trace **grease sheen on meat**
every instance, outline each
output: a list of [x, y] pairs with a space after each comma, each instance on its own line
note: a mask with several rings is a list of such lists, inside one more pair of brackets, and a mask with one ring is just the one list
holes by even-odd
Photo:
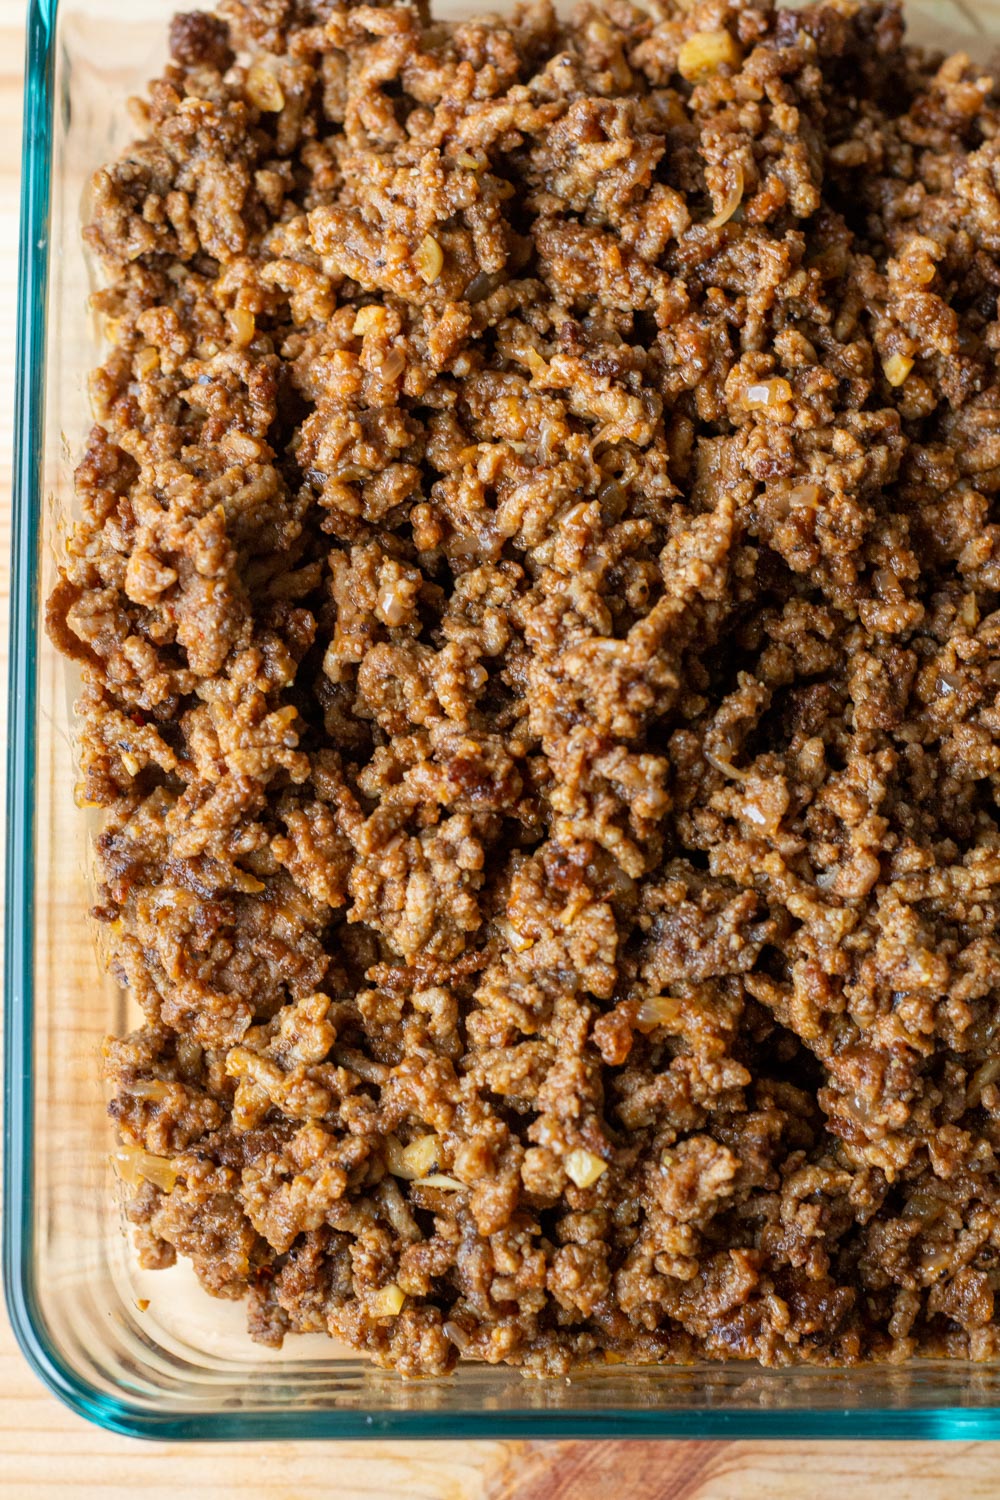
[[96, 420], [77, 479], [81, 511], [50, 606], [50, 630], [82, 670], [80, 798], [107, 810], [98, 853], [112, 964], [146, 1015], [142, 1029], [106, 1045], [131, 1216], [147, 1265], [188, 1257], [211, 1293], [247, 1300], [255, 1338], [326, 1329], [407, 1374], [444, 1372], [461, 1356], [555, 1373], [590, 1359], [752, 1358], [770, 1364], [997, 1355], [1000, 1272], [1000, 514], [1000, 108], [993, 80], [966, 58], [928, 57], [906, 43], [897, 7], [844, 0], [779, 13], [765, 0], [704, 0], [651, 15], [615, 0], [558, 21], [546, 3], [446, 26], [411, 8], [296, 0], [225, 0], [219, 14], [175, 17], [171, 64], [137, 109], [142, 138], [95, 177], [88, 240], [103, 262], [110, 354], [91, 380]]

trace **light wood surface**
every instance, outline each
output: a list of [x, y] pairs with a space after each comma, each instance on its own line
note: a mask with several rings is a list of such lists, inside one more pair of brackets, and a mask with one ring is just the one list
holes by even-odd
[[[838, 1500], [849, 1488], [853, 1497], [878, 1496], [882, 1500], [975, 1500], [1000, 1494], [1000, 1446], [991, 1444], [649, 1443], [385, 1443], [229, 1445], [141, 1443], [102, 1433], [62, 1408], [29, 1371], [0, 1312], [0, 1495], [45, 1500], [70, 1496], [88, 1500], [140, 1495], [146, 1500], [197, 1494], [253, 1500], [303, 1500], [334, 1495], [343, 1500], [626, 1500], [781, 1500], [791, 1497]], [[10, 477], [23, 0], [0, 0], [0, 557], [7, 561], [10, 527]], [[0, 648], [6, 656], [8, 592], [5, 566], [0, 589]], [[0, 687], [0, 745], [5, 744], [5, 705]]]

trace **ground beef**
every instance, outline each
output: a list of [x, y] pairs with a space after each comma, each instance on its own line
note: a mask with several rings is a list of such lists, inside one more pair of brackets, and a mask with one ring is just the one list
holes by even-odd
[[219, 15], [175, 18], [172, 63], [139, 107], [143, 137], [95, 178], [88, 240], [107, 272], [98, 300], [112, 348], [91, 382], [97, 420], [77, 475], [80, 513], [49, 608], [52, 636], [81, 668], [79, 800], [103, 808], [100, 905], [115, 969], [146, 1015], [142, 1029], [106, 1045], [120, 1162], [146, 1263], [188, 1256], [211, 1293], [248, 1299], [252, 1334], [275, 1345], [291, 1330], [327, 1330], [406, 1374], [447, 1371], [459, 1356], [556, 1373], [590, 1360], [755, 1359], [768, 1364], [1000, 1354], [1000, 813], [1000, 98], [980, 67], [906, 46], [898, 7], [843, 0], [778, 13], [767, 0], [701, 0], [648, 14], [621, 0], [582, 4], [566, 24], [544, 3], [447, 27], [415, 8], [309, 0], [225, 0]]

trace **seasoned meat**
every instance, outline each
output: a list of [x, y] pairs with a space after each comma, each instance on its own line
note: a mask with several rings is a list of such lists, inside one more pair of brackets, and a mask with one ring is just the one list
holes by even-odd
[[79, 799], [104, 809], [97, 914], [146, 1024], [106, 1047], [121, 1163], [141, 1252], [151, 1266], [187, 1256], [211, 1293], [247, 1298], [255, 1338], [326, 1329], [406, 1374], [446, 1372], [460, 1356], [554, 1373], [588, 1360], [750, 1359], [772, 1364], [1000, 1354], [1000, 938], [1000, 97], [982, 67], [910, 47], [895, 3], [836, 0], [780, 13], [766, 0], [583, 4], [564, 22], [545, 3], [445, 26], [409, 4], [223, 0], [219, 14], [175, 17], [166, 72], [148, 91], [141, 139], [95, 176], [87, 241], [103, 265], [107, 358], [91, 379], [96, 421], [76, 476], [80, 511], [49, 606], [51, 634], [81, 671]]

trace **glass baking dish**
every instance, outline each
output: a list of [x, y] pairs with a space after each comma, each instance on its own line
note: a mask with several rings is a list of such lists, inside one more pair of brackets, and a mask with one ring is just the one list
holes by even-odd
[[[7, 871], [4, 1270], [11, 1317], [24, 1353], [45, 1382], [75, 1410], [111, 1430], [170, 1439], [401, 1436], [733, 1436], [1000, 1437], [1000, 1368], [930, 1362], [855, 1370], [764, 1370], [740, 1365], [645, 1369], [613, 1366], [546, 1383], [503, 1368], [468, 1365], [448, 1380], [405, 1382], [318, 1336], [290, 1340], [281, 1353], [258, 1348], [245, 1335], [243, 1306], [209, 1299], [184, 1267], [144, 1274], [132, 1258], [107, 1163], [112, 1138], [98, 1076], [101, 1038], [131, 1025], [124, 995], [103, 973], [90, 920], [89, 844], [94, 830], [73, 804], [72, 706], [76, 684], [41, 629], [40, 608], [51, 586], [61, 528], [72, 511], [72, 469], [89, 421], [85, 374], [95, 361], [97, 339], [87, 308], [91, 280], [80, 242], [81, 202], [91, 171], [129, 138], [126, 99], [161, 69], [173, 0], [31, 0], [28, 19], [16, 408]], [[959, 46], [984, 63], [1000, 30], [1000, 13], [947, 0], [918, 0], [909, 11], [918, 38]], [[449, 0], [453, 15], [477, 0]]]

